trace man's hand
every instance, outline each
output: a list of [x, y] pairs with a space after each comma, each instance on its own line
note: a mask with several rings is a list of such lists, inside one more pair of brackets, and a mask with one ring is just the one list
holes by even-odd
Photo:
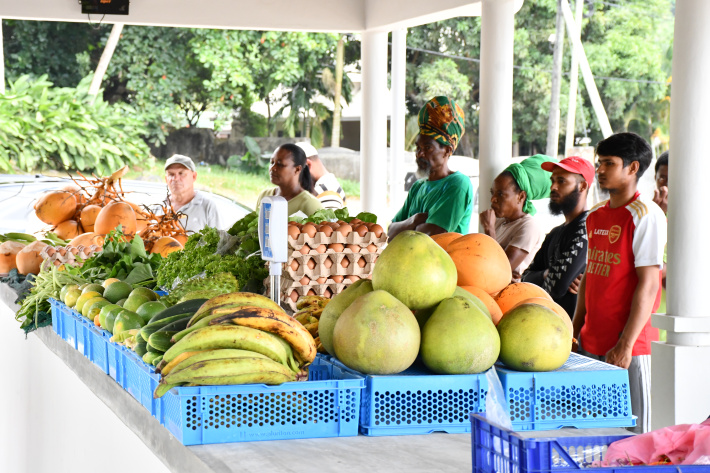
[[420, 225], [425, 224], [429, 214], [424, 212], [416, 214], [405, 220], [400, 222], [392, 223], [389, 227], [388, 232], [389, 242], [398, 234], [403, 231], [408, 230], [415, 230]]
[[662, 209], [664, 213], [667, 213], [668, 195], [668, 186], [663, 186], [659, 189], [655, 189], [654, 192], [653, 201]]
[[633, 346], [628, 346], [620, 340], [613, 348], [606, 353], [605, 357], [605, 361], [610, 364], [626, 369], [628, 369], [632, 360], [632, 354]]
[[483, 228], [485, 234], [494, 237], [495, 233], [495, 223], [496, 219], [495, 212], [491, 209], [487, 209], [479, 214], [479, 220]]
[[580, 284], [582, 279], [583, 273], [582, 273], [575, 278], [570, 285], [568, 291], [573, 294], [578, 294]]

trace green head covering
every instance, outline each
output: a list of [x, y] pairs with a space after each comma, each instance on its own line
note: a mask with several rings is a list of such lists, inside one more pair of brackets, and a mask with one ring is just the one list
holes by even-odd
[[455, 151], [460, 140], [463, 135], [465, 123], [464, 113], [460, 106], [455, 103], [453, 99], [445, 96], [439, 96], [432, 99], [423, 106], [418, 115], [418, 123], [420, 135], [429, 136], [444, 146], [451, 146]]
[[511, 173], [521, 190], [526, 192], [527, 197], [523, 207], [523, 212], [527, 213], [534, 217], [536, 210], [531, 201], [549, 197], [550, 191], [550, 180], [551, 172], [546, 171], [541, 168], [542, 162], [550, 162], [557, 163], [558, 160], [545, 155], [534, 155], [518, 163], [511, 164], [504, 170]]

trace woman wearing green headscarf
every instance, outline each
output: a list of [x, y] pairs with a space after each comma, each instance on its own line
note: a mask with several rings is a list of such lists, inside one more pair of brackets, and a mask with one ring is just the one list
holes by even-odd
[[491, 192], [491, 208], [480, 213], [480, 221], [485, 233], [495, 239], [505, 250], [513, 271], [513, 282], [519, 282], [521, 275], [532, 261], [544, 240], [544, 233], [534, 218], [536, 210], [531, 201], [549, 197], [551, 173], [540, 168], [543, 162], [557, 162], [557, 160], [544, 155], [535, 155], [520, 162], [512, 164], [495, 178]]

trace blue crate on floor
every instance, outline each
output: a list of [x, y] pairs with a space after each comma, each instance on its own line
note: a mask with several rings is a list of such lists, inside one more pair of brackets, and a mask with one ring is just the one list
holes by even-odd
[[[472, 430], [472, 464], [474, 473], [572, 473], [591, 466], [592, 462], [602, 460], [608, 446], [615, 441], [625, 438], [631, 435], [585, 435], [585, 429], [578, 430], [579, 436], [569, 436], [526, 438], [514, 432], [487, 421], [484, 414], [471, 414]], [[709, 471], [708, 466], [670, 466], [648, 466], [593, 468], [587, 471], [603, 473], [700, 473]]]
[[627, 370], [580, 355], [572, 352], [566, 363], [557, 370], [549, 372], [523, 372], [512, 370], [501, 364], [496, 364], [496, 368], [508, 400], [508, 408], [514, 430], [548, 430], [566, 427], [588, 428], [599, 427], [627, 427], [634, 426], [636, 421], [631, 411], [631, 401]]
[[193, 445], [266, 440], [354, 436], [358, 434], [358, 424], [361, 392], [364, 385], [364, 380], [318, 357], [310, 367], [309, 382], [291, 382], [276, 386], [256, 385], [245, 385], [174, 388], [161, 398], [162, 408], [161, 422], [183, 445]]
[[156, 418], [160, 419], [160, 400], [153, 398], [153, 394], [158, 385], [160, 377], [154, 370], [154, 366], [146, 364], [134, 351], [115, 344], [121, 348], [123, 357], [123, 371], [122, 386]]
[[485, 411], [485, 401], [488, 388], [488, 384], [485, 373], [468, 375], [436, 375], [422, 367], [412, 367], [396, 375], [365, 375], [346, 367], [334, 357], [327, 357], [335, 364], [365, 379], [365, 390], [362, 395], [360, 418], [360, 433], [370, 436], [428, 434], [435, 432], [460, 433], [468, 433], [471, 429], [469, 413]]

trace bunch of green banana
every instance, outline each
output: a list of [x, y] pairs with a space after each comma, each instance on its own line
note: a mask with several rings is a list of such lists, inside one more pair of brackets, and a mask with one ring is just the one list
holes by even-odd
[[327, 353], [320, 342], [318, 334], [319, 320], [324, 308], [331, 299], [320, 296], [302, 296], [297, 302], [297, 308], [299, 311], [294, 314], [294, 319], [301, 323], [315, 339], [317, 351], [321, 353]]

